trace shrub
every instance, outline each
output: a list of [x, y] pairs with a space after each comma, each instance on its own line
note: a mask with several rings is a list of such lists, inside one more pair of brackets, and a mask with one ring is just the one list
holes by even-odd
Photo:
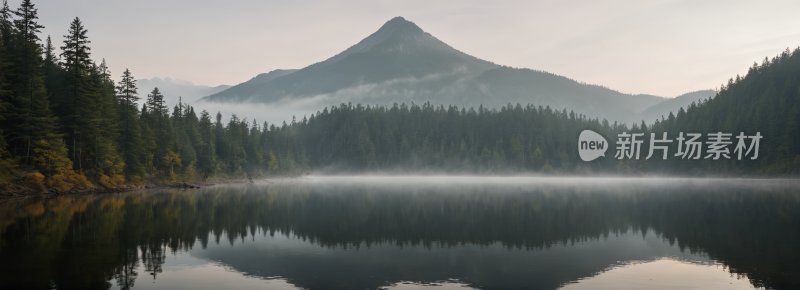
[[38, 189], [42, 189], [44, 186], [44, 177], [41, 173], [37, 172], [31, 172], [33, 173], [28, 173], [24, 179], [24, 183], [28, 186], [32, 188]]
[[123, 175], [118, 174], [114, 174], [110, 177], [112, 184], [114, 184], [116, 186], [123, 184], [125, 181], [125, 179]]
[[47, 181], [47, 185], [55, 190], [64, 192], [69, 190], [73, 188], [74, 185], [70, 183], [65, 180], [67, 178], [62, 174], [58, 174], [51, 176]]
[[75, 186], [82, 188], [88, 188], [92, 186], [92, 185], [84, 175], [76, 173], [76, 172], [72, 170], [68, 170], [66, 173], [67, 181]]
[[108, 188], [113, 186], [113, 184], [111, 182], [111, 178], [103, 174], [100, 174], [100, 176], [97, 181], [101, 186]]
[[99, 180], [98, 178], [98, 183], [103, 186], [108, 188], [117, 186], [123, 184], [125, 180], [123, 175], [115, 174], [110, 175], [112, 176], [107, 176], [103, 174], [101, 174]]
[[68, 150], [63, 140], [56, 142], [52, 144], [45, 140], [33, 140], [37, 147], [33, 150], [35, 154], [33, 157], [40, 171], [50, 174], [66, 173], [67, 171], [71, 171], [72, 163], [68, 157]]
[[135, 175], [134, 175], [130, 177], [130, 180], [134, 185], [139, 186], [143, 186], [144, 184], [144, 183], [141, 176]]
[[0, 185], [6, 184], [10, 184], [13, 178], [12, 177], [12, 168], [15, 167], [13, 164], [3, 159], [2, 158], [2, 150], [0, 150]]
[[184, 170], [182, 178], [182, 181], [187, 182], [193, 182], [195, 179], [195, 173], [196, 175], [195, 168], [195, 161], [192, 161]]

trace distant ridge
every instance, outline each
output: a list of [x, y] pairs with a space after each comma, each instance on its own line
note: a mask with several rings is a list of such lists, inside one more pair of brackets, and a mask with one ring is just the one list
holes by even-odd
[[[230, 87], [224, 90], [227, 102], [239, 102], [248, 101], [253, 91], [258, 91], [270, 82], [275, 79], [292, 73], [298, 71], [297, 69], [277, 69], [267, 73], [263, 73], [245, 82], [232, 87]], [[201, 100], [206, 101], [211, 100], [210, 98], [205, 98]], [[220, 93], [217, 92], [215, 95]]]
[[224, 85], [213, 87], [202, 85], [196, 85], [192, 82], [178, 79], [173, 79], [168, 77], [163, 79], [161, 78], [155, 77], [150, 79], [141, 79], [137, 80], [138, 90], [140, 96], [144, 98], [156, 87], [158, 87], [161, 93], [164, 94], [166, 102], [170, 104], [174, 104], [178, 102], [179, 98], [184, 102], [192, 102], [201, 99], [202, 97], [217, 93], [230, 88], [232, 86]]
[[401, 17], [395, 17], [384, 24], [377, 31], [340, 53], [325, 60], [298, 70], [277, 70], [262, 74], [246, 82], [203, 98], [207, 102], [236, 103], [259, 103], [280, 105], [303, 100], [309, 101], [319, 108], [346, 102], [387, 105], [395, 103], [425, 103], [476, 107], [480, 105], [492, 108], [518, 103], [572, 110], [580, 114], [615, 121], [636, 122], [642, 111], [665, 100], [658, 96], [624, 94], [602, 86], [586, 84], [547, 72], [503, 66], [471, 56], [450, 46], [423, 30], [414, 23]]
[[698, 91], [690, 92], [677, 97], [665, 100], [662, 102], [648, 108], [641, 113], [642, 119], [649, 123], [654, 122], [657, 118], [659, 121], [662, 117], [667, 118], [671, 112], [676, 116], [679, 109], [682, 108], [686, 109], [693, 102], [697, 102], [702, 99], [703, 100], [707, 99], [716, 95], [717, 91], [713, 90], [700, 90]]

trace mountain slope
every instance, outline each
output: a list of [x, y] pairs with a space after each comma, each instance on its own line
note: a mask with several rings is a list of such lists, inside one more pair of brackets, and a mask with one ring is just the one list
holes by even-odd
[[415, 24], [397, 16], [386, 23], [377, 31], [350, 48], [326, 60], [258, 84], [243, 83], [227, 90], [205, 97], [202, 101], [226, 103], [259, 103], [283, 105], [302, 100], [311, 109], [347, 102], [387, 105], [394, 103], [419, 103], [450, 104], [469, 107], [483, 106], [494, 108], [511, 103], [543, 105], [559, 109], [566, 108], [588, 116], [629, 122], [637, 119], [640, 112], [664, 100], [657, 96], [624, 94], [604, 87], [586, 84], [545, 72], [501, 66], [469, 55], [457, 50], [424, 31]]
[[[800, 47], [793, 50], [788, 49], [771, 59], [765, 59], [761, 65], [754, 64], [744, 77], [731, 78], [714, 97], [689, 106], [685, 111], [677, 113], [675, 118], [670, 118], [654, 126], [653, 131], [711, 133], [720, 132], [733, 134], [730, 138], [732, 142], [728, 148], [732, 154], [730, 159], [724, 158], [714, 162], [721, 165], [713, 166], [722, 173], [757, 172], [755, 173], [796, 174], [800, 173], [800, 83], [797, 78], [800, 74]], [[711, 166], [705, 163], [689, 163], [683, 165], [683, 170], [707, 171]], [[747, 150], [738, 151], [743, 155], [740, 161], [736, 148], [746, 140], [737, 138], [740, 133], [750, 137], [747, 141]], [[757, 149], [750, 148], [755, 140], [759, 140]]]
[[[341, 90], [365, 84], [378, 84], [402, 78], [420, 79], [435, 74], [456, 72], [477, 74], [487, 69], [499, 67], [498, 65], [473, 57], [456, 50], [427, 33], [414, 24], [398, 17], [389, 21], [376, 32], [350, 48], [322, 62], [316, 63], [284, 77], [275, 80], [269, 85], [248, 91], [249, 101], [268, 103], [278, 101], [285, 97], [304, 97], [334, 93]], [[241, 101], [242, 95], [233, 95], [227, 91], [206, 97], [206, 101]]]
[[212, 87], [203, 85], [196, 85], [191, 82], [178, 79], [172, 79], [168, 77], [163, 79], [156, 77], [149, 79], [141, 79], [137, 80], [138, 91], [141, 97], [144, 98], [156, 87], [158, 87], [160, 91], [165, 97], [165, 101], [169, 104], [174, 104], [178, 102], [179, 96], [183, 102], [192, 102], [206, 96], [220, 92], [232, 87], [224, 84], [216, 87]]
[[679, 109], [682, 108], [687, 109], [692, 102], [697, 102], [700, 100], [704, 100], [714, 96], [717, 92], [713, 90], [699, 90], [701, 91], [690, 92], [677, 97], [665, 100], [662, 102], [648, 108], [641, 113], [642, 119], [649, 123], [655, 120], [668, 117], [671, 112], [676, 115], [677, 115]]
[[[290, 69], [286, 70], [282, 69], [277, 69], [267, 73], [263, 73], [243, 83], [236, 85], [225, 90], [224, 89], [227, 102], [239, 102], [248, 100], [254, 91], [261, 91], [263, 87], [267, 86], [272, 80], [292, 73], [298, 71], [297, 69]], [[217, 94], [220, 91], [218, 91], [207, 95]], [[210, 100], [206, 98], [205, 100]]]
[[664, 98], [650, 95], [638, 95], [624, 94], [601, 86], [584, 84], [568, 78], [545, 72], [526, 69], [517, 69], [506, 67], [485, 71], [475, 79], [473, 91], [483, 95], [481, 103], [493, 106], [498, 106], [510, 103], [531, 104], [571, 110], [592, 117], [605, 118], [612, 121], [635, 122], [638, 117], [638, 112], [664, 100]]

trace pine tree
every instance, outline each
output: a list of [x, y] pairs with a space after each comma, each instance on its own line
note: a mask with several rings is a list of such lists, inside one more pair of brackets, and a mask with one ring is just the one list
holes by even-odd
[[86, 135], [91, 136], [89, 131], [96, 126], [97, 118], [97, 100], [93, 85], [90, 78], [92, 63], [90, 56], [89, 42], [87, 35], [87, 31], [77, 16], [70, 24], [68, 34], [64, 36], [64, 44], [61, 48], [66, 72], [63, 98], [59, 104], [62, 119], [67, 122], [65, 128], [72, 142], [72, 158], [80, 169], [82, 169], [82, 136]]
[[216, 167], [216, 147], [215, 149], [216, 142], [214, 132], [209, 113], [205, 110], [202, 110], [198, 125], [199, 136], [202, 141], [202, 146], [198, 157], [200, 169], [204, 177], [203, 179], [207, 180], [209, 176], [214, 174]]
[[[93, 115], [94, 121], [91, 130], [93, 138], [94, 156], [94, 165], [97, 173], [105, 172], [112, 176], [124, 173], [114, 168], [120, 167], [124, 169], [124, 163], [118, 153], [117, 137], [118, 133], [118, 121], [119, 117], [116, 104], [115, 88], [114, 83], [110, 77], [110, 72], [104, 60], [99, 66], [93, 64], [90, 77], [92, 81], [92, 85], [95, 89], [95, 107], [97, 112]], [[109, 148], [115, 148], [111, 151]]]
[[[5, 129], [6, 135], [10, 130], [9, 122], [5, 116], [9, 116], [16, 111], [13, 107], [12, 100], [12, 93], [10, 85], [10, 81], [12, 76], [10, 73], [9, 48], [12, 35], [12, 13], [7, 4], [7, 0], [3, 0], [3, 5], [0, 9], [0, 122], [0, 130]], [[4, 144], [3, 148], [8, 145], [4, 139]]]
[[98, 83], [94, 86], [98, 88], [98, 102], [102, 108], [100, 110], [100, 127], [99, 132], [104, 136], [111, 138], [111, 140], [116, 140], [119, 128], [118, 127], [118, 113], [116, 103], [115, 85], [111, 77], [111, 73], [106, 63], [105, 59], [103, 59], [100, 65], [96, 68], [94, 72], [97, 76], [92, 78]]
[[60, 65], [58, 56], [52, 43], [50, 36], [48, 36], [45, 45], [43, 69], [45, 80], [45, 86], [50, 96], [50, 102], [53, 104], [57, 104], [57, 100], [61, 92], [62, 68]]
[[9, 8], [7, 0], [3, 0], [3, 5], [0, 9], [0, 40], [2, 40], [2, 43], [0, 43], [0, 46], [9, 47], [12, 40], [12, 36], [14, 32], [14, 28], [12, 16], [13, 12]]
[[167, 115], [167, 108], [164, 102], [164, 98], [163, 94], [161, 94], [159, 89], [156, 86], [151, 92], [151, 93], [147, 95], [147, 99], [146, 104], [149, 109], [151, 113], [156, 113], [160, 115]]
[[120, 124], [125, 127], [122, 131], [121, 141], [122, 147], [123, 159], [128, 166], [127, 173], [138, 172], [137, 168], [132, 168], [132, 165], [139, 164], [137, 150], [142, 149], [136, 144], [140, 137], [139, 132], [137, 102], [140, 98], [138, 96], [136, 82], [129, 69], [126, 69], [117, 85], [117, 100], [120, 111], [125, 113], [120, 114], [121, 118]]
[[0, 43], [0, 130], [5, 129], [7, 133], [10, 128], [6, 126], [6, 117], [15, 111], [11, 102], [12, 92], [10, 89], [10, 84], [8, 81], [8, 75], [10, 63], [7, 60], [7, 51], [5, 46]]
[[42, 53], [38, 34], [43, 26], [37, 23], [38, 11], [29, 0], [23, 0], [20, 7], [14, 13], [18, 18], [13, 20], [19, 43], [15, 47], [15, 55], [12, 66], [16, 69], [13, 84], [14, 90], [12, 102], [15, 107], [16, 113], [12, 114], [14, 127], [12, 132], [16, 135], [12, 138], [24, 152], [26, 165], [32, 165], [31, 153], [35, 154], [35, 149], [49, 149], [53, 146], [58, 146], [59, 142], [53, 142], [60, 137], [55, 132], [57, 119], [52, 116], [41, 69]]

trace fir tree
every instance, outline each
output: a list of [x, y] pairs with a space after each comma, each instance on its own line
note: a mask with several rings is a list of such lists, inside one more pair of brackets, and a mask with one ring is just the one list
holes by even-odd
[[38, 34], [43, 26], [37, 23], [38, 11], [29, 0], [24, 0], [14, 13], [17, 18], [13, 21], [19, 43], [13, 47], [16, 51], [12, 66], [15, 68], [15, 79], [13, 83], [14, 90], [12, 102], [16, 110], [12, 122], [14, 126], [13, 132], [15, 136], [11, 139], [17, 142], [16, 148], [23, 149], [25, 158], [25, 165], [31, 165], [31, 153], [36, 154], [35, 149], [49, 149], [53, 146], [58, 146], [59, 142], [50, 142], [60, 137], [55, 133], [56, 125], [56, 119], [52, 116], [41, 69], [42, 53]]
[[90, 76], [92, 65], [88, 37], [86, 36], [87, 32], [79, 18], [76, 17], [70, 24], [68, 34], [64, 36], [64, 44], [61, 48], [66, 72], [63, 98], [59, 104], [62, 119], [69, 122], [65, 127], [72, 140], [72, 153], [73, 159], [81, 169], [82, 145], [81, 135], [90, 135], [88, 131], [95, 126], [97, 119], [97, 99]]
[[[121, 139], [123, 154], [122, 158], [130, 166], [134, 164], [138, 164], [137, 151], [142, 148], [136, 147], [139, 137], [137, 101], [141, 98], [138, 97], [136, 82], [129, 69], [126, 69], [123, 74], [116, 88], [117, 92], [116, 96], [118, 105], [121, 113], [121, 123], [124, 128], [121, 135]], [[127, 171], [129, 173], [139, 171], [131, 169]]]

